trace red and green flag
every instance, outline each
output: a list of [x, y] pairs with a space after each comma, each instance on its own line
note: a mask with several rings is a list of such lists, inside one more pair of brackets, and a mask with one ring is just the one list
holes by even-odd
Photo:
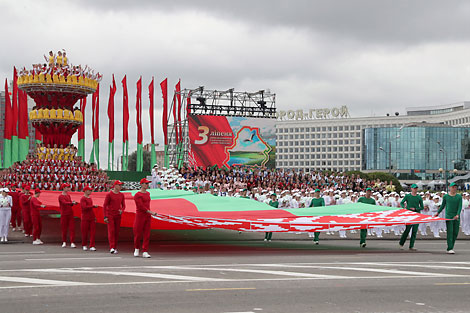
[[96, 91], [93, 93], [92, 98], [92, 122], [93, 128], [93, 144], [92, 151], [90, 157], [90, 163], [96, 163], [97, 167], [100, 168], [99, 159], [99, 85], [98, 83]]
[[142, 78], [141, 78], [137, 81], [136, 88], [137, 86], [136, 103], [136, 113], [137, 135], [137, 146], [136, 167], [136, 171], [143, 171], [143, 148], [142, 143], [143, 139], [142, 126], [142, 101], [141, 97], [142, 93]]
[[[180, 80], [179, 80], [175, 87], [176, 88], [177, 110], [177, 121], [176, 126], [177, 130], [176, 134], [177, 138], [177, 161], [178, 169], [182, 167], [184, 157], [183, 152], [183, 136], [182, 125], [181, 112], [182, 108], [181, 89], [181, 85]], [[176, 103], [173, 104], [176, 106]]]
[[7, 79], [5, 81], [5, 116], [4, 123], [5, 121], [4, 132], [4, 141], [3, 168], [9, 168], [12, 164], [11, 142], [12, 140], [12, 123], [13, 125], [12, 109]]
[[114, 158], [114, 98], [116, 91], [116, 86], [115, 82], [114, 75], [113, 76], [112, 86], [110, 86], [110, 91], [108, 104], [108, 108], [109, 128], [109, 132], [108, 153], [108, 171], [114, 170], [113, 162]]
[[167, 83], [167, 79], [163, 80], [160, 84], [162, 92], [163, 102], [162, 126], [163, 130], [164, 138], [164, 165], [167, 169], [169, 165], [168, 152], [168, 100]]
[[[84, 99], [80, 99], [80, 110], [82, 113], [83, 118], [83, 122], [81, 126], [79, 127], [78, 132], [78, 150], [77, 155], [81, 157], [83, 161], [85, 158], [85, 111], [87, 100], [86, 98], [82, 98]], [[36, 136], [37, 134], [39, 132], [36, 132]]]
[[17, 74], [16, 67], [14, 67], [13, 84], [12, 103], [12, 107], [11, 111], [12, 115], [11, 132], [11, 158], [12, 164], [19, 161], [19, 157], [18, 152], [19, 152], [18, 141], [18, 134], [17, 130], [18, 118], [18, 93], [17, 78]]
[[19, 157], [19, 161], [24, 161], [28, 155], [29, 149], [29, 141], [28, 118], [27, 94], [21, 90], [18, 91], [19, 109], [18, 116], [19, 120], [18, 123], [18, 140], [19, 148], [18, 153]]
[[127, 171], [128, 169], [128, 149], [129, 143], [128, 128], [129, 116], [128, 99], [127, 80], [125, 75], [122, 81], [123, 89], [123, 142], [122, 163], [121, 170], [123, 171]]
[[150, 121], [151, 141], [151, 167], [153, 167], [156, 163], [155, 145], [154, 136], [154, 79], [152, 76], [152, 80], [148, 88], [149, 88], [149, 98], [150, 102], [149, 111]]

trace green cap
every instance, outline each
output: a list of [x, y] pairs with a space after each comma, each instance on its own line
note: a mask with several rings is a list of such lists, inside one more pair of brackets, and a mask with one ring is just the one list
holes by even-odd
[[158, 185], [161, 185], [161, 182], [157, 182]]
[[210, 189], [215, 189], [215, 187], [214, 186], [210, 186]]
[[272, 193], [271, 196], [277, 196], [276, 193]]
[[411, 188], [417, 188], [419, 187], [415, 184], [413, 184], [412, 183]]
[[174, 186], [178, 187], [181, 185], [177, 184]]
[[455, 186], [458, 185], [454, 182], [450, 183], [449, 187]]
[[366, 187], [366, 191], [372, 191], [372, 188], [368, 187], [367, 189]]
[[315, 192], [320, 192], [320, 189], [315, 189]]

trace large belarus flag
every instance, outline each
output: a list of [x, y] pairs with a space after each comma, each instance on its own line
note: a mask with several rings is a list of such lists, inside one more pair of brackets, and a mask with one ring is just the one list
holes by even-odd
[[110, 91], [108, 105], [108, 112], [109, 124], [109, 133], [108, 154], [108, 171], [114, 170], [113, 162], [114, 158], [114, 98], [116, 91], [116, 86], [115, 82], [114, 75], [113, 76], [112, 86], [110, 86]]
[[150, 121], [151, 141], [151, 168], [157, 163], [156, 160], [154, 136], [154, 77], [152, 77], [152, 80], [148, 88], [149, 88], [149, 96], [150, 104], [149, 109]]
[[142, 143], [143, 139], [142, 126], [142, 101], [141, 97], [142, 93], [142, 78], [140, 77], [141, 78], [137, 81], [136, 88], [137, 86], [136, 103], [136, 113], [137, 135], [137, 146], [136, 167], [136, 171], [143, 171], [143, 148]]
[[4, 158], [3, 168], [9, 168], [12, 164], [11, 142], [12, 138], [12, 124], [13, 120], [12, 115], [12, 110], [10, 97], [8, 89], [8, 83], [6, 78], [5, 83], [5, 115], [4, 122], [5, 120], [4, 129], [4, 155], [3, 160]]
[[127, 80], [125, 75], [122, 81], [123, 89], [123, 143], [122, 162], [122, 166], [121, 170], [123, 171], [127, 171], [128, 169], [128, 148], [129, 144], [128, 129], [129, 116], [128, 99]]

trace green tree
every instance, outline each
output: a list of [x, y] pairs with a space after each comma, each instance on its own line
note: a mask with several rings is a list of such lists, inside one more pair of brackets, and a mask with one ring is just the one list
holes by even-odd
[[[151, 152], [149, 151], [143, 151], [143, 171], [150, 171], [151, 169]], [[128, 170], [131, 171], [136, 171], [137, 153], [137, 151], [135, 151], [130, 154], [129, 153]]]

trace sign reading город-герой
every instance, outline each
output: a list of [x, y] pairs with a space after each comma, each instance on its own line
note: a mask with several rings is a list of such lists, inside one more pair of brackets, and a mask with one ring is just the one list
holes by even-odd
[[296, 110], [278, 111], [276, 114], [276, 118], [279, 120], [294, 120], [317, 119], [342, 118], [346, 118], [350, 117], [347, 106], [340, 106], [342, 107], [329, 109], [330, 108], [316, 109], [310, 109], [307, 111], [300, 109]]

